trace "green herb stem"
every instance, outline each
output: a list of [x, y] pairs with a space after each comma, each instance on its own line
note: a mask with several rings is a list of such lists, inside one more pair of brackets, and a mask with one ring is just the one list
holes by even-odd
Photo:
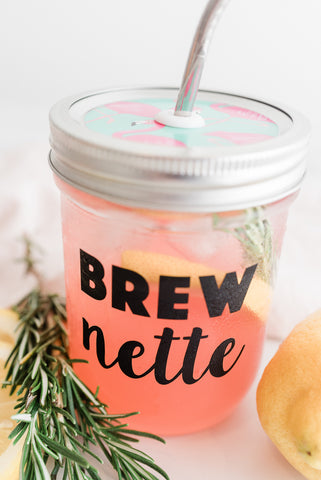
[[[111, 463], [118, 475], [118, 480], [155, 480], [161, 477], [169, 479], [168, 475], [157, 465], [151, 457], [131, 446], [130, 442], [137, 442], [140, 437], [148, 437], [161, 441], [162, 439], [154, 435], [129, 429], [123, 419], [133, 414], [117, 415], [109, 415], [105, 404], [98, 399], [78, 377], [73, 369], [74, 361], [69, 358], [67, 347], [68, 341], [65, 327], [66, 313], [64, 302], [57, 295], [45, 295], [38, 290], [34, 290], [16, 305], [15, 309], [19, 316], [18, 337], [16, 344], [7, 362], [8, 369], [4, 386], [11, 386], [11, 394], [17, 391], [18, 397], [15, 417], [17, 424], [10, 436], [15, 442], [24, 437], [20, 473], [20, 480], [45, 480], [56, 479], [60, 471], [64, 480], [101, 480], [99, 473], [89, 460], [91, 458], [102, 463], [104, 458]], [[100, 448], [101, 456], [97, 455], [92, 451], [93, 446]], [[53, 467], [49, 468], [49, 458], [53, 459]]]

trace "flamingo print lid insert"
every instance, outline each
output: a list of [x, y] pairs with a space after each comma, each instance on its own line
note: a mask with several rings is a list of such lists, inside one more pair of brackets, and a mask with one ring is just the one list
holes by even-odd
[[309, 133], [308, 123], [301, 115], [286, 108], [241, 96], [209, 91], [200, 91], [193, 111], [203, 119], [204, 126], [197, 128], [176, 128], [162, 124], [158, 119], [159, 113], [173, 108], [177, 94], [177, 88], [140, 88], [134, 89], [121, 89], [95, 92], [61, 101], [52, 109], [50, 117], [52, 150], [50, 156], [50, 163], [57, 175], [79, 189], [120, 204], [164, 210], [191, 211], [223, 211], [269, 203], [292, 193], [299, 188], [305, 172], [305, 154], [307, 149]]
[[132, 101], [120, 101], [98, 106], [87, 112], [83, 118], [85, 124], [90, 130], [104, 134], [110, 137], [132, 142], [161, 146], [171, 146], [181, 148], [199, 146], [206, 147], [217, 146], [244, 145], [256, 143], [276, 137], [279, 133], [279, 129], [276, 123], [262, 114], [231, 103], [206, 101], [202, 100], [197, 103], [196, 110], [205, 121], [205, 126], [201, 128], [190, 129], [182, 128], [175, 128], [163, 125], [157, 121], [157, 115], [164, 110], [169, 110], [172, 106], [172, 99], [149, 99], [139, 98]]

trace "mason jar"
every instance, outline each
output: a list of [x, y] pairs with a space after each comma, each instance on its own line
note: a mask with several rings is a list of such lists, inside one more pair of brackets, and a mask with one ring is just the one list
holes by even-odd
[[230, 414], [251, 386], [259, 366], [288, 211], [300, 187], [306, 169], [305, 160], [309, 136], [309, 125], [303, 116], [288, 108], [237, 95], [207, 91], [199, 91], [195, 114], [204, 120], [203, 126], [189, 128], [163, 125], [160, 114], [171, 109], [177, 95], [177, 88], [156, 88], [117, 89], [88, 93], [63, 100], [53, 107], [50, 117], [51, 133], [50, 165], [61, 193], [66, 292], [70, 357], [85, 359], [89, 363], [76, 363], [75, 368], [81, 379], [94, 391], [99, 387], [99, 398], [108, 405], [110, 413], [141, 412], [129, 418], [130, 427], [165, 435], [185, 434], [212, 426]]

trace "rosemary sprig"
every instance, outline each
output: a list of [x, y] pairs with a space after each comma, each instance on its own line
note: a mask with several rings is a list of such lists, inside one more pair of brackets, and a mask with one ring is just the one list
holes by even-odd
[[[46, 295], [36, 288], [24, 298], [14, 307], [20, 319], [16, 344], [7, 361], [8, 370], [4, 386], [11, 386], [11, 394], [17, 390], [18, 398], [15, 417], [17, 424], [9, 437], [16, 443], [23, 437], [22, 457], [20, 467], [20, 480], [56, 480], [59, 472], [64, 480], [101, 480], [98, 471], [91, 463], [90, 458], [102, 463], [102, 456], [106, 458], [117, 472], [119, 480], [155, 480], [161, 477], [169, 480], [168, 475], [146, 454], [132, 446], [132, 442], [138, 442], [139, 437], [148, 437], [164, 442], [161, 438], [151, 434], [129, 429], [125, 422], [127, 417], [136, 414], [108, 415], [107, 406], [98, 399], [98, 391], [94, 395], [78, 377], [73, 368], [73, 363], [80, 360], [70, 360], [67, 348], [68, 339], [65, 328], [66, 314], [64, 302], [56, 295]], [[29, 261], [26, 265], [29, 272], [33, 273], [35, 264]], [[100, 447], [101, 456], [96, 456], [92, 450], [93, 446]], [[30, 245], [26, 245], [29, 249], [28, 256], [30, 260]]]
[[245, 254], [249, 262], [258, 263], [257, 272], [265, 282], [270, 283], [273, 279], [275, 270], [276, 258], [274, 250], [272, 232], [271, 226], [269, 222], [265, 217], [263, 207], [254, 207], [246, 210], [246, 216], [245, 225], [234, 229], [234, 234], [244, 247]]
[[243, 248], [245, 257], [247, 261], [258, 264], [257, 272], [265, 282], [270, 283], [273, 281], [277, 257], [274, 250], [272, 232], [271, 226], [269, 222], [265, 217], [264, 207], [254, 207], [246, 209], [245, 214], [244, 225], [237, 227], [233, 225], [227, 228], [222, 228], [220, 224], [220, 219], [218, 215], [214, 213], [213, 220], [213, 227], [236, 236]]

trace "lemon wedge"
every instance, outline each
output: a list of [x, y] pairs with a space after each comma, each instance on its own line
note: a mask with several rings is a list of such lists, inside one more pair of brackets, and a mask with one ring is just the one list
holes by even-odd
[[[218, 286], [221, 285], [227, 272], [212, 268], [200, 263], [196, 263], [185, 259], [155, 252], [149, 252], [138, 250], [127, 250], [122, 253], [121, 262], [122, 267], [136, 272], [143, 276], [149, 283], [157, 283], [160, 276], [181, 276], [190, 277], [191, 281], [190, 286], [193, 288], [200, 288], [200, 284], [199, 277], [214, 275]], [[271, 286], [255, 275], [250, 286], [245, 298], [245, 306], [261, 319], [264, 323], [267, 318], [271, 301], [272, 291]]]

